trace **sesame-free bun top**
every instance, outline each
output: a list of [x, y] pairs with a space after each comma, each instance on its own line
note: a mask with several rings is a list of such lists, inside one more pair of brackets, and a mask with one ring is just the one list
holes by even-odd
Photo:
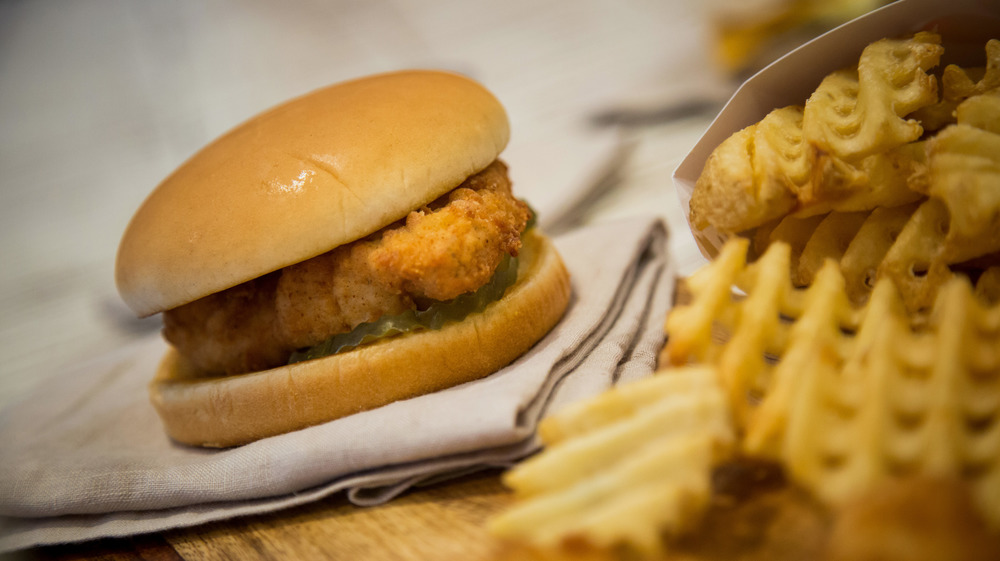
[[505, 111], [494, 96], [477, 83], [459, 75], [435, 71], [405, 71], [367, 77], [326, 87], [278, 106], [247, 121], [202, 149], [164, 180], [141, 205], [125, 231], [117, 254], [116, 281], [121, 297], [140, 317], [167, 310], [320, 254], [360, 238], [394, 222], [449, 191], [494, 161], [509, 141], [509, 126]]

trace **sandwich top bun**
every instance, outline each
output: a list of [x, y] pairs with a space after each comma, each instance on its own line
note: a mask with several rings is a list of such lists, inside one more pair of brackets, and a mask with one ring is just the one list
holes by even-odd
[[141, 206], [123, 234], [116, 262], [116, 282], [122, 298], [140, 317], [170, 309], [320, 254], [360, 238], [405, 217], [407, 213], [438, 198], [493, 162], [508, 143], [509, 127], [505, 111], [494, 96], [477, 83], [457, 75], [434, 71], [407, 71], [367, 77], [327, 87], [278, 106], [242, 124], [198, 152], [158, 186]]

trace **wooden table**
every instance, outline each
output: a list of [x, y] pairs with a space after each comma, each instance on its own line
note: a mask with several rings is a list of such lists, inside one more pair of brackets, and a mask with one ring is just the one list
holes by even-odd
[[265, 515], [252, 516], [157, 534], [35, 549], [25, 554], [25, 559], [59, 561], [82, 560], [126, 561], [222, 560], [239, 559], [421, 560], [490, 560], [502, 551], [502, 545], [486, 532], [486, 520], [512, 502], [512, 496], [499, 482], [499, 472], [489, 471], [411, 491], [386, 504], [373, 507], [356, 507], [339, 494], [317, 502]]

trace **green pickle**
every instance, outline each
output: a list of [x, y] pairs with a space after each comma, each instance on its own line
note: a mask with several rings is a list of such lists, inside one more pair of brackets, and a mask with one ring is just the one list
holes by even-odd
[[500, 299], [517, 278], [518, 258], [505, 255], [490, 281], [474, 292], [463, 294], [451, 300], [435, 302], [423, 310], [411, 310], [397, 315], [385, 316], [373, 322], [360, 324], [353, 331], [335, 335], [317, 345], [294, 352], [289, 359], [289, 364], [323, 357], [389, 337], [427, 329], [438, 329], [449, 323], [459, 321], [471, 314], [482, 311], [491, 303]]

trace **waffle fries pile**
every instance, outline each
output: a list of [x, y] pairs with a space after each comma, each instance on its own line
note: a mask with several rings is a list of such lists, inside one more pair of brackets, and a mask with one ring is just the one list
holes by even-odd
[[[714, 262], [683, 281], [683, 295], [666, 320], [667, 342], [660, 355], [660, 370], [650, 378], [616, 388], [546, 419], [539, 430], [547, 449], [506, 473], [503, 482], [517, 493], [518, 503], [492, 521], [493, 534], [546, 551], [606, 551], [606, 559], [667, 557], [679, 540], [686, 559], [724, 559], [704, 553], [704, 543], [741, 541], [738, 536], [700, 535], [704, 518], [721, 511], [727, 533], [733, 524], [762, 524], [754, 514], [726, 514], [734, 499], [718, 488], [718, 473], [739, 462], [764, 462], [781, 470], [784, 517], [807, 520], [809, 546], [840, 559], [854, 559], [857, 546], [869, 552], [884, 536], [852, 537], [867, 515], [877, 517], [885, 530], [902, 511], [931, 517], [941, 509], [934, 531], [904, 534], [947, 551], [961, 543], [989, 558], [1000, 546], [1000, 430], [1000, 304], [985, 305], [964, 277], [954, 277], [944, 286], [926, 320], [915, 326], [891, 280], [879, 280], [866, 305], [851, 305], [836, 262], [827, 261], [808, 288], [793, 287], [788, 274], [792, 250], [786, 243], [775, 243], [756, 261], [747, 263], [749, 240], [736, 238], [726, 244]], [[868, 498], [885, 494], [909, 497], [888, 507]], [[778, 535], [775, 551], [785, 551], [798, 537]], [[535, 558], [573, 558], [566, 553]]]
[[803, 105], [776, 109], [756, 124], [734, 134], [712, 153], [691, 197], [691, 222], [700, 238], [711, 228], [725, 236], [744, 235], [753, 239], [757, 255], [776, 240], [792, 244], [792, 278], [797, 286], [808, 286], [826, 258], [839, 260], [852, 302], [866, 302], [878, 278], [895, 280], [907, 309], [914, 314], [928, 311], [940, 289], [957, 273], [975, 278], [1000, 265], [1000, 40], [986, 42], [986, 67], [946, 66], [939, 77], [930, 73], [944, 52], [939, 35], [919, 32], [910, 39], [884, 39], [866, 47], [857, 66], [830, 73]]
[[[892, 478], [911, 475], [945, 475], [965, 478], [983, 515], [1000, 530], [1000, 305], [987, 306], [977, 299], [965, 278], [953, 277], [942, 289], [926, 323], [915, 329], [892, 282], [879, 280], [867, 305], [859, 308], [848, 303], [843, 277], [833, 261], [821, 268], [809, 289], [794, 288], [787, 277], [791, 249], [785, 244], [773, 244], [757, 262], [746, 265], [747, 241], [734, 239], [725, 245], [716, 261], [686, 281], [693, 301], [672, 311], [667, 321], [668, 343], [661, 358], [675, 364], [698, 362], [716, 365], [729, 398], [744, 454], [778, 461], [792, 480], [835, 509]], [[734, 288], [746, 293], [735, 297]]]
[[[759, 122], [732, 135], [713, 151], [691, 197], [691, 219], [697, 238], [728, 237], [711, 264], [684, 280], [665, 326], [667, 338], [656, 376], [608, 392], [545, 421], [539, 433], [547, 449], [510, 471], [503, 480], [521, 500], [492, 524], [494, 534], [552, 551], [587, 543], [583, 551], [626, 552], [625, 558], [678, 555], [689, 560], [744, 558], [903, 559], [1000, 559], [1000, 40], [988, 41], [985, 68], [946, 67], [940, 75], [930, 74], [944, 52], [939, 35], [918, 32], [913, 38], [880, 40], [866, 47], [857, 66], [830, 73], [804, 105], [776, 109]], [[745, 464], [769, 466], [778, 476], [760, 498], [730, 492], [723, 475]]]
[[504, 475], [504, 482], [522, 501], [492, 521], [490, 529], [494, 534], [542, 548], [552, 548], [576, 537], [600, 549], [623, 545], [647, 555], [660, 551], [664, 534], [678, 535], [690, 529], [708, 505], [711, 494], [710, 470], [733, 452], [735, 440], [725, 398], [712, 368], [691, 366], [618, 387], [594, 399], [578, 403], [544, 420], [538, 431], [547, 451], [526, 461]]

